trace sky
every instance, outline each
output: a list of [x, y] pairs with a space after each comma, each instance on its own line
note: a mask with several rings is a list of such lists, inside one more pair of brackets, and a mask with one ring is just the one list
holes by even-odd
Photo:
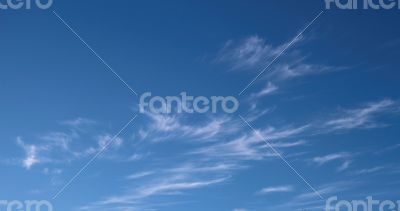
[[[0, 63], [0, 142], [0, 199], [9, 200], [42, 199], [51, 201], [55, 210], [68, 211], [114, 210], [119, 211], [153, 210], [168, 211], [198, 211], [202, 210], [233, 211], [324, 210], [326, 199], [333, 196], [348, 200], [364, 199], [369, 196], [383, 200], [399, 200], [400, 148], [400, 80], [399, 65], [400, 29], [398, 25], [400, 14], [398, 10], [355, 10], [325, 9], [325, 2], [317, 0], [303, 1], [288, 0], [246, 1], [97, 1], [58, 0], [47, 10], [36, 9], [4, 10], [0, 12], [1, 32]], [[196, 96], [236, 96], [241, 107], [232, 114], [223, 112], [196, 114], [139, 112], [139, 98], [145, 91], [160, 96], [178, 96], [183, 92]]]

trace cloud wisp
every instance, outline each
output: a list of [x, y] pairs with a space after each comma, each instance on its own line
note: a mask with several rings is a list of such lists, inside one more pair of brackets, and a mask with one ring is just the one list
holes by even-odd
[[342, 114], [338, 114], [338, 117], [332, 119], [326, 122], [325, 126], [331, 130], [341, 130], [358, 129], [373, 128], [385, 126], [382, 124], [378, 124], [377, 120], [380, 116], [391, 113], [398, 113], [398, 103], [394, 101], [389, 99], [369, 103], [360, 108], [354, 109], [344, 110]]
[[259, 194], [266, 195], [264, 194], [281, 193], [291, 192], [295, 189], [291, 186], [287, 185], [288, 186], [282, 186], [270, 187], [266, 187], [257, 192]]
[[[276, 46], [270, 44], [264, 39], [259, 36], [255, 35], [238, 41], [230, 40], [226, 42], [226, 43], [220, 52], [217, 60], [224, 63], [228, 63], [231, 67], [232, 70], [249, 70], [258, 71], [264, 67], [267, 64], [274, 60], [290, 43], [286, 43]], [[282, 81], [308, 75], [325, 73], [341, 69], [323, 65], [313, 64], [306, 62], [307, 57], [297, 49], [295, 48], [288, 51], [277, 60], [265, 76], [271, 80]], [[298, 44], [307, 39], [304, 36], [300, 36], [290, 44]]]

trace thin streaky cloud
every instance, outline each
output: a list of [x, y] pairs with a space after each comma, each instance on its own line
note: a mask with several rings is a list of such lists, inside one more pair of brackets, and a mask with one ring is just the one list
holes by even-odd
[[284, 163], [303, 181], [319, 198], [323, 200], [324, 198], [306, 179], [285, 159], [271, 144], [267, 139], [266, 139], [256, 130], [241, 116], [239, 114], [239, 116], [246, 124], [251, 129], [268, 145], [275, 154], [279, 156]]
[[70, 126], [74, 128], [76, 128], [86, 125], [93, 125], [97, 123], [95, 120], [90, 119], [86, 118], [78, 117], [78, 118], [70, 120], [62, 121], [61, 124]]
[[279, 88], [279, 87], [274, 84], [270, 82], [269, 82], [265, 88], [260, 91], [256, 93], [252, 94], [250, 98], [255, 99], [253, 98], [258, 98], [267, 96], [272, 94], [276, 92]]
[[146, 172], [141, 172], [130, 175], [126, 177], [129, 180], [139, 179], [145, 177], [149, 176], [154, 174], [156, 172], [150, 171], [144, 171]]
[[340, 172], [348, 169], [351, 165], [353, 161], [349, 160], [347, 160], [343, 162], [342, 165], [337, 168], [338, 171]]
[[341, 152], [343, 153], [336, 153], [322, 156], [316, 157], [315, 157], [311, 160], [319, 165], [321, 165], [337, 160], [341, 160], [350, 157], [350, 154], [345, 152]]
[[153, 182], [134, 189], [128, 193], [120, 195], [107, 198], [101, 201], [97, 201], [82, 208], [84, 210], [92, 210], [95, 208], [100, 208], [110, 206], [127, 205], [131, 205], [140, 204], [145, 199], [154, 196], [171, 194], [186, 190], [191, 190], [203, 188], [213, 185], [219, 184], [226, 181], [231, 177], [227, 177], [212, 179], [194, 180], [190, 179], [182, 181], [177, 181], [176, 175], [171, 177], [167, 178], [163, 181]]
[[257, 193], [261, 194], [265, 194], [278, 193], [291, 192], [295, 189], [291, 186], [278, 186], [274, 187], [266, 187], [262, 189]]
[[[266, 39], [260, 37], [256, 35], [247, 38], [242, 41], [229, 41], [219, 54], [221, 55], [218, 61], [230, 64], [233, 69], [238, 69], [243, 70], [247, 69], [251, 70], [255, 69], [259, 66], [264, 66], [264, 60], [266, 64], [271, 60], [289, 44], [287, 43], [277, 46], [267, 43]], [[295, 50], [286, 52], [286, 57], [280, 61], [275, 63], [271, 68], [266, 75], [270, 84], [272, 80], [275, 83], [279, 82], [281, 83], [288, 80], [309, 75], [321, 74], [326, 73], [339, 71], [348, 69], [348, 67], [338, 67], [309, 63], [306, 61], [309, 55], [304, 55], [300, 50], [294, 51]], [[277, 86], [273, 84], [275, 86], [270, 86], [268, 90], [264, 88], [264, 91], [276, 91]], [[299, 43], [305, 39], [302, 35], [295, 42]], [[258, 93], [254, 93], [250, 95], [253, 97]]]
[[[198, 149], [194, 150], [191, 154], [200, 154], [204, 156], [216, 158], [226, 159], [230, 159], [231, 161], [244, 160], [261, 160], [267, 157], [276, 157], [277, 155], [273, 153], [267, 153], [264, 148], [269, 146], [265, 146], [264, 142], [260, 136], [251, 130], [250, 132], [243, 134], [228, 141], [222, 143], [218, 142], [215, 144]], [[273, 146], [277, 148], [282, 147], [282, 148], [289, 147], [288, 143], [278, 142], [278, 140], [282, 140], [295, 137], [300, 134], [304, 132], [308, 127], [307, 125], [294, 128], [291, 127], [289, 128], [278, 129], [273, 127], [268, 127], [262, 130], [257, 131], [264, 137], [268, 137], [270, 141], [274, 140], [275, 142], [271, 144]], [[303, 143], [297, 143], [293, 145], [298, 145]]]
[[53, 11], [53, 13], [69, 30], [86, 46], [102, 63], [119, 79], [133, 94], [137, 96], [138, 95], [122, 78], [99, 54], [95, 51], [93, 49], [87, 42], [83, 40], [83, 39], [67, 22], [55, 11]]
[[34, 145], [28, 145], [24, 143], [21, 137], [17, 137], [17, 143], [24, 149], [26, 154], [26, 158], [23, 159], [22, 164], [27, 170], [31, 169], [33, 165], [40, 163], [41, 161], [38, 157], [38, 147]]
[[229, 178], [218, 178], [218, 179], [202, 181], [184, 182], [178, 182], [164, 183], [158, 184], [143, 188], [138, 191], [138, 195], [136, 197], [142, 198], [160, 194], [171, 191], [185, 190], [188, 189], [195, 189], [203, 187], [208, 186], [226, 181]]
[[327, 130], [345, 130], [361, 128], [372, 128], [379, 127], [383, 126], [375, 121], [381, 115], [388, 113], [397, 113], [398, 103], [390, 99], [386, 99], [381, 101], [373, 102], [369, 103], [362, 107], [356, 109], [344, 110], [343, 114], [339, 114], [338, 117], [332, 119], [327, 122], [323, 125], [329, 129]]
[[306, 145], [307, 143], [306, 141], [300, 140], [301, 141], [291, 142], [279, 142], [271, 144], [273, 146], [276, 148], [287, 148], [299, 146]]
[[184, 114], [172, 115], [158, 114], [146, 112], [144, 116], [149, 118], [150, 122], [140, 129], [139, 134], [139, 138], [144, 139], [149, 139], [153, 142], [165, 141], [170, 139], [174, 139], [178, 137], [183, 137], [190, 138], [198, 140], [208, 140], [224, 135], [234, 132], [236, 127], [232, 126], [231, 118], [227, 117], [212, 117], [206, 120], [204, 124], [200, 125], [188, 124], [183, 121]]
[[376, 166], [376, 167], [365, 169], [359, 170], [355, 173], [358, 174], [369, 174], [381, 171], [381, 170], [385, 169], [385, 166]]
[[102, 149], [97, 152], [78, 172], [56, 193], [52, 198], [53, 200], [57, 198], [60, 194], [64, 192], [66, 188], [70, 186], [83, 172], [85, 170], [105, 151], [111, 144], [113, 144], [115, 139], [117, 139], [120, 134], [136, 119], [137, 115], [134, 115], [134, 117], [130, 119], [128, 123], [124, 125], [120, 131], [106, 144], [104, 145]]
[[265, 72], [276, 60], [284, 54], [287, 49], [291, 47], [306, 30], [324, 13], [324, 10], [323, 10], [297, 35], [290, 43], [286, 45], [284, 49], [265, 67], [247, 86], [239, 93], [239, 97], [240, 96]]
[[[324, 210], [325, 206], [325, 200], [315, 199], [314, 194], [312, 193], [302, 191], [302, 192], [286, 200], [281, 204], [271, 206], [272, 210]], [[349, 181], [339, 181], [326, 184], [319, 186], [317, 190], [325, 195], [334, 196], [332, 195], [342, 194], [348, 190], [353, 188], [359, 184], [359, 181], [347, 180]]]
[[189, 163], [175, 168], [169, 169], [168, 172], [181, 173], [195, 173], [193, 172], [200, 173], [219, 172], [223, 172], [241, 168], [243, 167], [236, 164], [221, 163], [213, 165], [194, 165], [193, 163]]
[[375, 152], [373, 153], [378, 154], [380, 154], [385, 153], [390, 151], [395, 150], [399, 148], [400, 148], [400, 144], [394, 144], [396, 145], [389, 146]]
[[69, 146], [73, 139], [74, 139], [80, 136], [79, 135], [73, 132], [71, 134], [67, 133], [59, 132], [51, 132], [40, 136], [39, 138], [42, 140], [49, 142], [47, 145], [49, 146], [45, 148], [55, 147], [59, 147], [66, 151], [68, 151], [70, 146]]

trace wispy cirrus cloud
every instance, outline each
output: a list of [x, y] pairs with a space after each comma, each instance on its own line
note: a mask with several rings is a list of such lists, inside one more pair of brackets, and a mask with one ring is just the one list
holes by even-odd
[[[232, 69], [247, 69], [261, 67], [262, 64], [266, 64], [269, 60], [270, 61], [275, 57], [280, 54], [287, 44], [276, 46], [269, 44], [262, 38], [256, 35], [254, 35], [238, 41], [232, 40], [227, 41], [224, 46], [221, 50], [219, 54], [218, 60], [222, 62], [227, 62], [231, 64]], [[301, 40], [300, 37], [297, 42]]]
[[[29, 170], [34, 166], [43, 163], [52, 163], [59, 162], [61, 158], [61, 154], [66, 155], [71, 155], [73, 154], [70, 149], [69, 145], [75, 135], [69, 135], [65, 133], [61, 133], [51, 132], [51, 133], [39, 137], [40, 142], [32, 143], [28, 143], [23, 140], [21, 136], [16, 138], [17, 145], [21, 147], [25, 152], [25, 158], [22, 159], [22, 166]], [[55, 150], [57, 152], [55, 156], [54, 154]]]
[[33, 165], [40, 163], [42, 161], [38, 156], [39, 147], [35, 145], [29, 145], [24, 143], [21, 137], [17, 137], [17, 143], [24, 149], [26, 156], [22, 161], [22, 165], [27, 169], [31, 169]]
[[79, 135], [75, 132], [68, 133], [60, 132], [51, 132], [40, 136], [39, 139], [49, 142], [46, 144], [51, 145], [54, 147], [60, 147], [65, 150], [69, 150], [71, 142], [74, 141], [72, 140], [79, 137]]
[[353, 157], [350, 153], [346, 152], [338, 152], [340, 153], [335, 153], [322, 156], [314, 157], [312, 160], [312, 162], [318, 164], [316, 165], [321, 166], [335, 161], [340, 162], [342, 162], [340, 166], [338, 168], [337, 166], [337, 171], [341, 172], [349, 168], [353, 161], [352, 162]]
[[265, 114], [270, 113], [274, 111], [276, 107], [268, 108], [264, 108], [262, 109], [258, 108], [257, 102], [253, 102], [252, 100], [248, 113], [245, 116], [248, 122], [252, 122], [257, 120], [264, 116]]
[[369, 174], [373, 173], [378, 172], [385, 169], [385, 166], [378, 166], [374, 167], [365, 169], [363, 169], [356, 171], [356, 174]]
[[266, 187], [257, 192], [259, 194], [265, 194], [280, 193], [291, 192], [295, 189], [291, 186], [287, 185], [288, 186], [280, 186], [270, 187]]
[[153, 142], [162, 141], [170, 139], [183, 138], [190, 138], [194, 140], [210, 140], [219, 136], [225, 135], [235, 131], [238, 127], [238, 124], [229, 117], [212, 117], [206, 120], [201, 123], [195, 124], [184, 123], [184, 115], [173, 115], [149, 113], [146, 113], [146, 115], [150, 121], [146, 126], [139, 130], [138, 134], [140, 139], [145, 139], [149, 140]]
[[347, 160], [343, 162], [342, 165], [337, 168], [337, 170], [340, 171], [338, 172], [343, 171], [349, 168], [351, 165], [353, 161], [351, 160]]
[[76, 129], [80, 129], [85, 126], [88, 126], [93, 125], [98, 123], [94, 120], [86, 118], [81, 117], [77, 117], [79, 118], [68, 120], [62, 121], [60, 122], [61, 124], [69, 126]]
[[134, 210], [142, 205], [143, 205], [143, 200], [155, 196], [182, 194], [182, 191], [185, 191], [198, 189], [205, 188], [209, 186], [220, 184], [228, 180], [230, 177], [224, 177], [209, 179], [198, 179], [188, 178], [184, 176], [180, 175], [173, 174], [171, 175], [163, 175], [163, 179], [153, 181], [147, 184], [135, 188], [127, 193], [117, 196], [113, 196], [100, 201], [95, 202], [90, 204], [86, 206], [81, 207], [80, 210], [105, 209], [113, 207], [128, 207]]
[[168, 170], [168, 172], [181, 173], [200, 173], [219, 172], [226, 172], [237, 169], [242, 168], [244, 167], [234, 163], [219, 163], [212, 165], [195, 165], [192, 163], [188, 163], [181, 166], [174, 168]]
[[80, 153], [79, 152], [75, 154], [79, 154], [80, 156], [84, 156], [91, 155], [103, 150], [108, 145], [106, 144], [111, 143], [108, 147], [109, 150], [118, 150], [123, 145], [124, 141], [124, 139], [119, 137], [114, 137], [110, 134], [101, 134], [103, 135], [99, 135], [96, 137], [97, 141], [97, 146], [91, 146], [84, 151]]
[[[67, 127], [68, 132], [47, 132], [30, 138], [28, 142], [24, 141], [21, 136], [16, 138], [17, 145], [23, 149], [25, 153], [25, 158], [18, 158], [23, 167], [29, 170], [35, 166], [41, 164], [60, 164], [80, 159], [88, 156], [99, 151], [106, 146], [107, 142], [111, 141], [114, 137], [107, 133], [100, 132], [96, 130], [89, 134], [77, 129]], [[123, 139], [119, 137], [115, 137], [112, 144], [110, 145], [110, 149], [117, 150], [123, 145]], [[85, 124], [87, 123], [79, 118], [76, 121], [80, 124]], [[83, 138], [88, 140], [85, 142], [78, 142]], [[80, 136], [85, 133], [84, 137]]]
[[[265, 129], [258, 131], [258, 134], [254, 132], [250, 132], [245, 134], [226, 142], [214, 144], [194, 151], [193, 154], [201, 154], [207, 156], [224, 158], [231, 157], [235, 159], [244, 160], [260, 160], [266, 157], [273, 157], [278, 156], [274, 153], [269, 152], [271, 151], [265, 149], [265, 143], [259, 134], [263, 137], [266, 137], [269, 141], [273, 141], [282, 140], [295, 137], [300, 134], [304, 132], [310, 125], [305, 125], [295, 128], [287, 128], [279, 129], [272, 127], [268, 127]], [[278, 147], [290, 147], [290, 145], [283, 146], [284, 143], [271, 143]], [[291, 145], [296, 146], [297, 144]]]
[[322, 156], [318, 157], [314, 157], [312, 160], [313, 162], [318, 164], [319, 165], [323, 165], [330, 162], [338, 160], [342, 160], [347, 158], [350, 157], [350, 154], [345, 152], [340, 152], [342, 153], [336, 153]]
[[[317, 195], [313, 192], [301, 192], [285, 201], [285, 203], [279, 205], [275, 205], [271, 206], [269, 210], [316, 210], [320, 211], [325, 209], [325, 200], [320, 200]], [[349, 181], [339, 181], [320, 185], [317, 189], [318, 192], [325, 197], [337, 195], [342, 195], [350, 190], [355, 187], [359, 185], [360, 181], [347, 180]]]
[[374, 128], [384, 126], [378, 123], [377, 119], [383, 115], [391, 113], [399, 113], [398, 107], [398, 103], [394, 101], [389, 99], [385, 99], [380, 101], [368, 103], [360, 108], [345, 110], [341, 113], [337, 114], [338, 117], [332, 119], [327, 121], [324, 125], [331, 130], [344, 130], [353, 129]]
[[[235, 70], [246, 70], [251, 69], [255, 71], [260, 71], [263, 69], [277, 57], [289, 43], [285, 43], [281, 45], [274, 45], [270, 44], [264, 39], [259, 36], [255, 35], [238, 41], [230, 40], [226, 42], [226, 43], [220, 52], [218, 57], [218, 61], [227, 63]], [[274, 61], [273, 65], [269, 67], [270, 71], [264, 76], [270, 79], [280, 81], [308, 75], [319, 74], [333, 71], [344, 68], [336, 68], [324, 65], [312, 64], [306, 62], [307, 56], [303, 55], [301, 51], [295, 48], [293, 48]], [[302, 36], [301, 36], [291, 44], [297, 44], [306, 39]]]
[[226, 181], [229, 178], [216, 178], [218, 179], [206, 180], [182, 181], [170, 182], [163, 182], [158, 184], [147, 186], [140, 188], [136, 191], [137, 193], [136, 197], [142, 198], [151, 196], [156, 195], [172, 193], [179, 191], [192, 189], [196, 189], [216, 184]]
[[145, 172], [141, 172], [133, 174], [132, 174], [126, 177], [127, 179], [132, 180], [143, 178], [154, 174], [156, 172], [150, 171], [143, 171]]
[[136, 182], [131, 184], [127, 184], [128, 190], [120, 194], [110, 196], [82, 207], [81, 210], [92, 210], [94, 209], [105, 210], [116, 207], [128, 207], [142, 210], [144, 206], [148, 205], [148, 201], [157, 197], [157, 199], [164, 199], [169, 202], [165, 204], [161, 201], [151, 204], [150, 209], [155, 209], [156, 206], [168, 206], [173, 197], [184, 195], [194, 190], [203, 189], [217, 185], [222, 185], [230, 180], [232, 171], [245, 167], [235, 162], [224, 162], [216, 163], [212, 160], [206, 159], [192, 159], [188, 161], [182, 161], [177, 164], [174, 162], [164, 162], [157, 167], [153, 166], [148, 170], [135, 173], [126, 177], [127, 181], [141, 179], [140, 184]]
[[270, 95], [274, 93], [279, 89], [278, 86], [277, 86], [271, 82], [268, 82], [265, 88], [260, 91], [256, 93], [253, 93], [250, 97], [251, 100], [263, 97]]
[[397, 149], [400, 148], [400, 144], [394, 144], [394, 145], [386, 147], [375, 152], [373, 153], [377, 154], [381, 154], [389, 152]]

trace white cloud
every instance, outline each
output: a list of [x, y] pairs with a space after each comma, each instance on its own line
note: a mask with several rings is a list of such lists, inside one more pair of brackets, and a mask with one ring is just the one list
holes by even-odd
[[57, 169], [44, 168], [43, 171], [44, 174], [49, 175], [57, 175], [62, 174], [63, 170], [61, 169], [59, 169], [55, 168]]
[[380, 154], [390, 151], [395, 150], [399, 148], [400, 148], [400, 144], [394, 144], [396, 145], [389, 146], [380, 150], [376, 151], [375, 154]]
[[[138, 183], [134, 180], [133, 187], [129, 188], [127, 191], [121, 194], [108, 197], [100, 201], [95, 202], [81, 208], [84, 210], [98, 210], [117, 207], [126, 206], [134, 207], [143, 210], [141, 206], [145, 204], [150, 200], [157, 196], [161, 196], [168, 197], [172, 195], [181, 195], [186, 194], [189, 190], [193, 190], [205, 188], [223, 183], [229, 180], [231, 170], [237, 169], [243, 167], [233, 163], [222, 163], [212, 164], [215, 162], [208, 160], [202, 160], [196, 159], [191, 162], [187, 160], [184, 164], [175, 165], [174, 162], [168, 162], [164, 164], [171, 166], [167, 168], [158, 168], [136, 173], [128, 176], [127, 178], [132, 180], [136, 179], [145, 178]], [[155, 204], [150, 205], [155, 207]]]
[[146, 172], [141, 172], [133, 174], [128, 176], [127, 179], [131, 180], [138, 179], [148, 176], [152, 175], [155, 173], [151, 171], [144, 171]]
[[255, 93], [250, 96], [250, 99], [253, 99], [262, 97], [270, 95], [274, 93], [278, 90], [278, 86], [277, 86], [274, 84], [270, 82], [268, 82], [267, 86], [263, 89], [257, 93]]
[[369, 174], [377, 172], [382, 170], [386, 168], [383, 166], [378, 166], [376, 167], [375, 167], [367, 169], [363, 169], [356, 172], [358, 174]]
[[200, 123], [196, 125], [189, 123], [185, 124], [183, 120], [183, 115], [172, 115], [162, 114], [146, 113], [150, 120], [150, 123], [145, 127], [140, 129], [138, 133], [139, 137], [143, 139], [147, 139], [155, 142], [160, 141], [164, 141], [169, 139], [182, 138], [190, 138], [194, 140], [210, 140], [227, 133], [234, 132], [236, 128], [238, 128], [237, 124], [228, 117], [212, 117], [203, 123]]
[[40, 136], [39, 138], [45, 141], [47, 141], [47, 144], [52, 146], [55, 147], [60, 147], [65, 150], [69, 150], [69, 146], [72, 141], [74, 138], [78, 138], [78, 134], [74, 133], [70, 134], [58, 132], [50, 132], [50, 133]]
[[113, 149], [115, 150], [119, 148], [123, 145], [124, 140], [122, 138], [118, 137], [113, 137], [113, 136], [109, 134], [105, 134], [103, 135], [99, 135], [97, 138], [97, 147], [91, 147], [86, 150], [85, 154], [91, 154], [96, 153], [102, 150], [107, 149]]
[[[280, 142], [272, 143], [271, 146], [275, 148], [288, 148], [292, 147], [301, 146], [307, 144], [307, 142], [302, 140], [298, 141], [292, 142]], [[264, 146], [267, 147], [269, 146]]]
[[[224, 47], [221, 51], [219, 57], [219, 61], [232, 63], [232, 69], [239, 69], [260, 68], [264, 64], [265, 64], [281, 53], [283, 49], [287, 44], [275, 47], [271, 45], [266, 43], [266, 41], [258, 36], [251, 36], [238, 42], [231, 40], [227, 42]], [[299, 41], [300, 39], [296, 40]]]
[[[27, 169], [30, 169], [34, 166], [40, 163], [45, 163], [58, 164], [68, 162], [85, 157], [99, 151], [99, 150], [103, 149], [112, 138], [112, 136], [108, 134], [102, 135], [97, 135], [96, 146], [89, 144], [75, 142], [80, 139], [82, 133], [77, 132], [77, 130], [72, 130], [68, 133], [62, 132], [51, 132], [34, 137], [32, 141], [28, 144], [23, 141], [21, 137], [17, 137], [17, 143], [25, 152], [25, 156], [22, 160], [22, 166]], [[111, 149], [117, 150], [123, 145], [123, 138], [116, 137], [110, 146]]]
[[323, 65], [308, 64], [306, 61], [307, 56], [302, 55], [300, 51], [295, 48], [295, 44], [304, 40], [304, 37], [299, 37], [284, 54], [280, 55], [289, 43], [283, 43], [285, 44], [275, 46], [267, 43], [264, 39], [258, 36], [251, 36], [238, 42], [231, 40], [227, 42], [219, 54], [218, 61], [229, 63], [232, 67], [232, 69], [250, 69], [259, 72], [272, 63], [265, 75], [267, 78], [281, 81], [303, 76], [315, 74], [319, 74], [342, 69], [344, 68], [335, 68]]
[[[301, 133], [305, 131], [309, 127], [306, 125], [296, 128], [277, 129], [272, 127], [269, 127], [263, 130], [259, 130], [258, 133], [254, 132], [248, 133], [241, 136], [230, 141], [223, 143], [219, 143], [206, 147], [196, 150], [192, 153], [196, 154], [200, 154], [212, 157], [219, 157], [224, 158], [229, 157], [235, 160], [260, 160], [266, 157], [277, 156], [275, 153], [272, 153], [265, 149], [265, 143], [262, 137], [263, 137], [269, 141], [284, 140], [282, 139], [292, 138]], [[271, 143], [277, 147], [279, 147], [279, 143]], [[283, 143], [280, 143], [282, 147], [285, 147]]]
[[344, 161], [340, 167], [339, 166], [337, 170], [340, 171], [338, 172], [343, 171], [349, 168], [352, 162], [353, 161], [348, 160], [346, 161]]
[[34, 145], [28, 145], [24, 143], [21, 137], [17, 137], [17, 143], [24, 149], [26, 156], [23, 160], [22, 163], [23, 167], [29, 170], [30, 169], [31, 169], [33, 165], [40, 163], [41, 161], [38, 157], [38, 147]]
[[317, 74], [327, 73], [335, 70], [339, 70], [338, 68], [328, 67], [330, 66], [318, 65], [306, 64], [304, 60], [304, 58], [302, 58], [297, 60], [293, 60], [290, 62], [276, 65], [273, 70], [268, 73], [269, 77], [274, 78], [278, 80], [286, 80], [298, 77]]
[[317, 157], [315, 157], [311, 160], [315, 163], [320, 166], [331, 162], [338, 161], [339, 161], [343, 163], [338, 167], [337, 166], [337, 171], [340, 172], [347, 170], [349, 168], [353, 161], [351, 160], [352, 156], [350, 153], [345, 152], [341, 152], [339, 153], [335, 153], [323, 156]]
[[195, 189], [196, 189], [216, 184], [223, 182], [227, 180], [227, 178], [218, 178], [220, 179], [208, 180], [199, 181], [179, 182], [169, 182], [156, 184], [141, 188], [137, 190], [137, 194], [136, 197], [143, 198], [143, 197], [147, 197], [155, 195], [165, 194], [169, 192], [173, 192], [182, 190]]
[[144, 158], [146, 155], [142, 154], [138, 154], [136, 153], [132, 155], [128, 158], [128, 161], [138, 161]]
[[351, 155], [349, 153], [343, 152], [341, 153], [336, 153], [323, 156], [319, 157], [315, 157], [311, 160], [314, 162], [318, 164], [318, 165], [322, 165], [336, 160], [342, 160], [347, 158]]
[[268, 187], [264, 188], [257, 193], [262, 194], [278, 193], [287, 192], [291, 192], [293, 191], [293, 187], [291, 186], [280, 186], [276, 187]]
[[376, 122], [376, 118], [380, 115], [387, 113], [392, 113], [397, 112], [397, 103], [389, 99], [376, 102], [369, 103], [361, 108], [349, 110], [345, 110], [343, 114], [339, 114], [339, 117], [328, 121], [324, 125], [332, 130], [354, 129], [357, 128], [372, 128], [382, 126]]
[[[320, 199], [317, 193], [308, 190], [295, 196], [291, 199], [286, 200], [283, 204], [279, 205], [271, 206], [271, 210], [325, 210], [325, 201]], [[347, 191], [353, 188], [358, 185], [359, 181], [346, 180], [348, 181], [341, 181], [322, 185], [316, 188], [319, 194], [326, 197], [337, 195], [343, 195]]]
[[204, 165], [195, 165], [192, 163], [188, 163], [190, 164], [185, 164], [185, 165], [174, 168], [168, 170], [169, 172], [180, 173], [199, 173], [218, 172], [224, 172], [229, 171], [235, 169], [242, 168], [239, 165], [230, 163], [231, 164], [225, 163], [221, 163], [213, 165], [208, 165], [210, 166]]
[[[35, 165], [42, 163], [46, 163], [57, 162], [55, 157], [59, 158], [61, 154], [72, 154], [69, 148], [69, 144], [73, 141], [71, 140], [76, 137], [76, 134], [70, 134], [53, 132], [46, 134], [39, 137], [40, 142], [33, 144], [27, 144], [23, 141], [21, 137], [17, 137], [17, 144], [24, 149], [26, 156], [23, 160], [23, 167], [27, 169], [31, 169]], [[52, 152], [54, 151], [58, 151], [57, 155], [53, 157]]]
[[61, 124], [67, 125], [72, 127], [75, 128], [79, 128], [83, 126], [89, 125], [93, 125], [97, 123], [96, 121], [86, 118], [78, 117], [78, 118], [71, 120], [62, 121]]
[[109, 197], [104, 200], [93, 203], [87, 206], [82, 207], [81, 210], [86, 210], [101, 209], [106, 207], [131, 206], [140, 206], [141, 202], [145, 199], [153, 196], [162, 195], [168, 195], [172, 194], [181, 193], [181, 191], [197, 189], [204, 188], [213, 185], [219, 184], [224, 182], [228, 179], [227, 177], [223, 178], [200, 180], [194, 180], [190, 179], [182, 180], [186, 178], [175, 175], [172, 175], [160, 181], [155, 181], [132, 190], [128, 193], [117, 196]]

